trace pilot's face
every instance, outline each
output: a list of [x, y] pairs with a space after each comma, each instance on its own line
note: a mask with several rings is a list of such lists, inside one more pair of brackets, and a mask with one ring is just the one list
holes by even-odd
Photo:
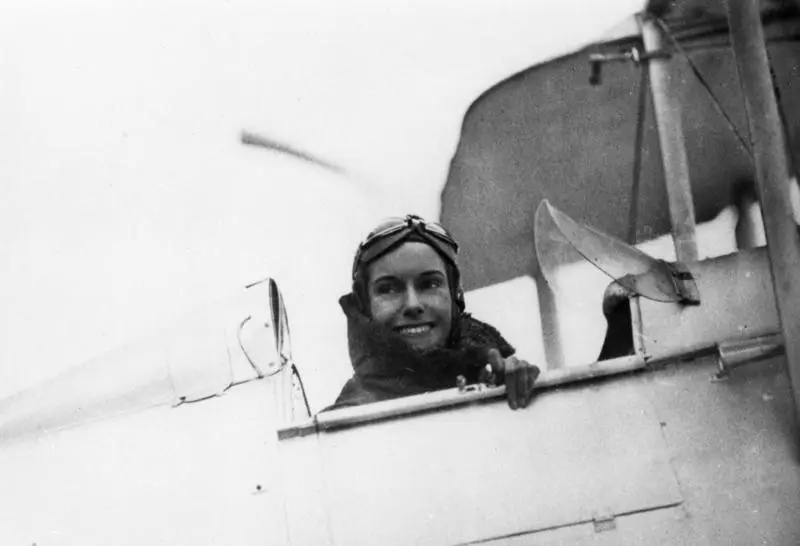
[[434, 249], [422, 242], [408, 242], [373, 262], [368, 268], [368, 291], [371, 315], [374, 320], [392, 329], [416, 349], [422, 351], [443, 347], [446, 343], [452, 324], [452, 301], [444, 262]]

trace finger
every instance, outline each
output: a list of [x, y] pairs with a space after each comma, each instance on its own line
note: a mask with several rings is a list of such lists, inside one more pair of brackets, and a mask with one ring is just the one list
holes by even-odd
[[524, 361], [522, 361], [519, 370], [522, 377], [523, 384], [522, 389], [522, 396], [520, 402], [521, 407], [527, 407], [532, 399], [535, 387], [535, 383], [540, 373], [539, 368]]
[[518, 382], [519, 382], [518, 363], [516, 358], [512, 356], [505, 361], [505, 375], [506, 393], [509, 406], [512, 410], [516, 410], [518, 407], [519, 387]]
[[529, 404], [532, 397], [533, 387], [533, 381], [531, 377], [530, 368], [526, 367], [521, 367], [518, 373], [520, 383], [518, 395], [520, 408], [526, 408]]
[[518, 409], [526, 408], [530, 401], [532, 393], [533, 383], [530, 366], [525, 360], [517, 362], [516, 369], [517, 387], [516, 398]]
[[488, 351], [488, 357], [493, 373], [498, 374], [504, 372], [505, 368], [505, 364], [501, 354], [497, 349], [493, 348]]

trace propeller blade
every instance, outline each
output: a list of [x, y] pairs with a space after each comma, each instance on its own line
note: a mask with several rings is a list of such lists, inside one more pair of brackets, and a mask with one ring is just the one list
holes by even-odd
[[261, 147], [281, 153], [289, 155], [303, 161], [317, 165], [338, 174], [346, 174], [346, 171], [340, 166], [334, 163], [330, 162], [281, 142], [245, 131], [241, 132], [241, 141], [243, 144]]

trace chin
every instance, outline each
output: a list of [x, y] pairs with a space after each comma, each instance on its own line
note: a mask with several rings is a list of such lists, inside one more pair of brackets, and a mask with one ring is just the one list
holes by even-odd
[[440, 340], [426, 340], [408, 341], [411, 348], [417, 352], [423, 353], [432, 351], [438, 349], [443, 348], [445, 345], [444, 340]]

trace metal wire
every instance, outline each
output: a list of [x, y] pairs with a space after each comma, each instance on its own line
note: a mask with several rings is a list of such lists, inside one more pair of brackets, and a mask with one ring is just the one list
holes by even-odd
[[689, 66], [701, 85], [707, 92], [715, 109], [726, 121], [729, 127], [735, 135], [742, 147], [747, 153], [752, 163], [753, 160], [753, 152], [748, 142], [740, 132], [715, 95], [700, 71], [684, 49], [673, 35], [663, 20], [659, 18], [655, 18], [656, 22], [672, 43], [677, 51], [686, 59]]
[[306, 411], [307, 416], [310, 416], [311, 414], [310, 406], [308, 401], [307, 396], [302, 379], [298, 369], [293, 362], [291, 366], [292, 377], [297, 379], [301, 393], [302, 393], [303, 401]]

